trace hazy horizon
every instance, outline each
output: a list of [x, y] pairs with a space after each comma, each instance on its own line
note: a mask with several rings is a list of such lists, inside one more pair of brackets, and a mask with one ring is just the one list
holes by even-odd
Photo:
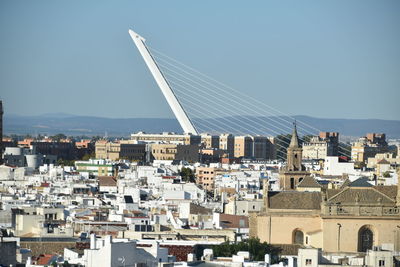
[[[44, 113], [36, 115], [28, 115], [24, 114], [8, 113], [4, 112], [4, 116], [8, 116], [31, 117], [50, 117], [55, 118], [59, 117], [61, 119], [64, 117], [95, 117], [107, 119], [172, 119], [176, 120], [175, 116], [169, 117], [116, 117], [98, 116], [92, 115], [76, 114], [60, 112], [48, 113]], [[303, 117], [301, 116], [319, 119], [336, 120], [334, 119], [343, 120], [372, 120], [395, 121], [400, 121], [400, 119], [390, 119], [368, 118], [329, 118], [299, 114], [295, 114], [291, 115], [279, 115], [285, 117]], [[242, 115], [244, 114], [236, 116], [263, 117], [277, 117], [278, 115], [271, 116], [249, 115]], [[205, 119], [203, 118], [195, 117], [192, 119]], [[232, 115], [227, 115], [226, 117], [230, 117]], [[214, 117], [217, 118], [219, 117]]]

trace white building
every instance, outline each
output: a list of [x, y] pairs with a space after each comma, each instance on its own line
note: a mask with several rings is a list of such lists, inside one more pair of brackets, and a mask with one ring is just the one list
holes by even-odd
[[327, 157], [325, 158], [324, 167], [324, 175], [333, 175], [352, 174], [356, 174], [356, 172], [354, 168], [354, 163], [350, 162], [340, 162], [339, 157], [335, 156], [331, 156], [333, 157]]
[[90, 249], [85, 249], [83, 257], [79, 257], [79, 254], [66, 248], [64, 251], [64, 258], [71, 264], [80, 264], [86, 267], [98, 267], [121, 266], [135, 266], [139, 265], [150, 266], [156, 266], [160, 262], [168, 262], [168, 249], [160, 247], [158, 243], [154, 242], [151, 247], [141, 248], [137, 248], [136, 241], [131, 241], [127, 239], [123, 239], [113, 240], [111, 236], [107, 236], [103, 239], [97, 239], [93, 233], [90, 240]]

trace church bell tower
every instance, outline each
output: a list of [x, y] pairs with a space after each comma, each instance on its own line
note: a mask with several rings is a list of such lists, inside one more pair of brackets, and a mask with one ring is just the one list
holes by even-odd
[[280, 188], [284, 190], [295, 190], [297, 186], [305, 177], [310, 175], [302, 164], [302, 149], [299, 144], [299, 140], [297, 130], [296, 123], [294, 123], [293, 133], [292, 134], [291, 141], [287, 150], [287, 159], [286, 166], [281, 169], [280, 174]]

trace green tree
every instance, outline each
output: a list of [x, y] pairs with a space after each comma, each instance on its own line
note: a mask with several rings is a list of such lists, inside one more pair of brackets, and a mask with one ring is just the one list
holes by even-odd
[[82, 158], [83, 161], [87, 161], [92, 158], [95, 158], [95, 152], [93, 152], [89, 154], [85, 154]]
[[248, 251], [250, 255], [250, 260], [259, 261], [263, 261], [265, 254], [271, 254], [272, 263], [277, 262], [279, 258], [280, 249], [271, 245], [266, 242], [261, 243], [258, 238], [251, 238], [246, 240], [235, 243], [229, 243], [228, 241], [218, 245], [212, 247], [215, 257], [230, 257], [240, 251]]
[[193, 169], [183, 167], [180, 172], [179, 174], [182, 178], [183, 181], [188, 182], [193, 182], [194, 184], [195, 180], [195, 176], [192, 170]]
[[75, 161], [73, 160], [67, 160], [60, 158], [57, 161], [57, 165], [62, 166], [73, 166], [75, 165]]
[[61, 140], [62, 139], [66, 139], [67, 137], [67, 136], [61, 133], [60, 133], [58, 134], [57, 134], [53, 136], [51, 136], [51, 139], [57, 141], [57, 142]]

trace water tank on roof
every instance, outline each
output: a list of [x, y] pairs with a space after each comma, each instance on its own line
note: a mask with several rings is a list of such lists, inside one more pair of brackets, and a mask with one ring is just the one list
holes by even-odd
[[26, 155], [26, 160], [27, 166], [35, 169], [39, 167], [41, 165], [42, 161], [42, 156], [40, 155]]

